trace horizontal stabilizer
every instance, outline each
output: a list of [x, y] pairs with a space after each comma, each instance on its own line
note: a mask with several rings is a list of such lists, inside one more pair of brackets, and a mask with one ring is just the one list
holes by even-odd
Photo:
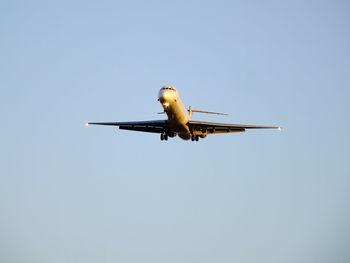
[[192, 112], [203, 113], [210, 114], [223, 115], [227, 115], [229, 114], [215, 112], [205, 111], [191, 109]]

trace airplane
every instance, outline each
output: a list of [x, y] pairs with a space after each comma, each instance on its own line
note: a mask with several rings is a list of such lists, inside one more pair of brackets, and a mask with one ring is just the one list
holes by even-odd
[[231, 124], [208, 122], [198, 121], [192, 120], [192, 112], [201, 113], [223, 115], [228, 115], [223, 113], [196, 110], [191, 107], [187, 110], [181, 98], [178, 90], [173, 86], [163, 86], [160, 90], [158, 96], [158, 100], [161, 104], [164, 110], [158, 114], [164, 113], [168, 116], [166, 120], [137, 121], [127, 122], [90, 122], [85, 125], [96, 125], [119, 126], [119, 129], [143, 132], [157, 133], [160, 134], [160, 139], [166, 141], [170, 138], [177, 136], [184, 140], [199, 141], [199, 138], [204, 138], [210, 134], [233, 133], [243, 132], [247, 129], [277, 129], [281, 130], [281, 127], [277, 126], [261, 126], [251, 125]]

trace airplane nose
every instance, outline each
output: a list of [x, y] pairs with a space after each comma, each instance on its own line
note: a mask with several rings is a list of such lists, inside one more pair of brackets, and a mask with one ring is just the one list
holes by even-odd
[[172, 92], [167, 90], [164, 90], [160, 92], [158, 100], [161, 102], [165, 102], [171, 100], [173, 96]]

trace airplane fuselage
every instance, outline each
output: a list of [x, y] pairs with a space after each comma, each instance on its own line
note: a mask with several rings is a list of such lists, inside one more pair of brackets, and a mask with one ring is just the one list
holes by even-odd
[[[172, 86], [165, 86], [160, 89], [159, 93], [158, 98], [164, 110], [168, 117], [169, 126], [172, 132], [174, 132], [178, 134], [180, 138], [187, 140], [191, 139], [191, 132], [187, 124], [191, 119], [191, 114], [186, 108], [176, 88]], [[169, 133], [173, 136], [174, 134]]]

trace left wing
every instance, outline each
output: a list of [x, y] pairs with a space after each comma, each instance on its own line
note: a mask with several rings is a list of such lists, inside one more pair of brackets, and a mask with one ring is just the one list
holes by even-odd
[[145, 121], [125, 122], [98, 122], [86, 123], [86, 125], [100, 125], [115, 126], [119, 126], [119, 129], [129, 130], [146, 132], [157, 133], [163, 133], [168, 127], [168, 125], [167, 120], [155, 120], [153, 121]]
[[281, 129], [281, 127], [275, 126], [263, 126], [249, 125], [235, 124], [215, 123], [211, 122], [193, 121], [192, 120], [188, 122], [188, 126], [194, 131], [195, 135], [197, 130], [199, 132], [206, 131], [209, 133], [226, 133], [241, 132], [245, 132], [246, 129]]

